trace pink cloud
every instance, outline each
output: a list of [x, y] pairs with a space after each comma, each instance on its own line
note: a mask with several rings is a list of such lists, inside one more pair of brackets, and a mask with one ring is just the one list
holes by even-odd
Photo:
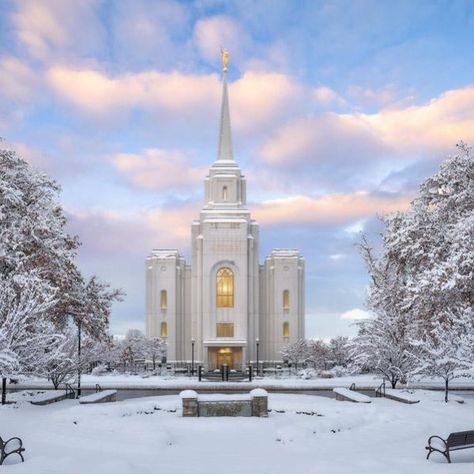
[[274, 225], [279, 224], [304, 224], [311, 223], [334, 224], [345, 224], [362, 218], [406, 209], [411, 199], [409, 196], [383, 197], [370, 194], [366, 192], [328, 194], [313, 198], [308, 196], [300, 195], [261, 202], [252, 206], [253, 215], [262, 224]]
[[49, 60], [54, 57], [61, 56], [68, 56], [75, 52], [84, 54], [97, 51], [102, 41], [104, 33], [100, 24], [98, 12], [101, 2], [97, 0], [83, 0], [79, 2], [72, 2], [60, 0], [44, 0], [38, 1], [18, 0], [16, 10], [12, 17], [18, 38], [25, 46], [32, 57], [44, 60]]
[[[203, 121], [203, 114], [209, 114], [214, 109], [213, 116], [217, 116], [222, 86], [218, 74], [196, 75], [177, 72], [164, 73], [153, 71], [110, 76], [101, 71], [90, 69], [74, 69], [57, 66], [48, 70], [47, 77], [51, 88], [59, 97], [85, 113], [101, 117], [114, 117], [116, 109], [127, 110], [137, 107], [184, 115], [197, 121]], [[232, 122], [235, 129], [252, 130], [256, 127], [266, 126], [277, 118], [283, 116], [300, 104], [304, 89], [288, 76], [283, 74], [263, 72], [249, 72], [230, 85]]]
[[202, 181], [207, 172], [207, 168], [201, 167], [194, 167], [189, 156], [182, 151], [176, 150], [165, 150], [152, 148], [145, 150], [138, 154], [124, 153], [119, 153], [111, 156], [110, 159], [117, 169], [125, 175], [129, 182], [138, 187], [148, 189], [166, 189], [183, 187], [196, 184]]
[[193, 114], [212, 104], [217, 107], [219, 88], [218, 78], [216, 74], [208, 75], [188, 75], [176, 72], [166, 73], [151, 71], [133, 74], [125, 74], [113, 77], [97, 70], [85, 69], [74, 69], [63, 67], [52, 67], [47, 74], [49, 83], [55, 93], [75, 107], [89, 114], [101, 116], [111, 116], [118, 108], [129, 109], [133, 107], [156, 108], [171, 112]]
[[267, 163], [283, 166], [291, 166], [296, 163], [340, 160], [349, 162], [361, 154], [368, 159], [375, 158], [381, 154], [412, 157], [414, 153], [425, 153], [429, 150], [434, 158], [438, 158], [440, 153], [445, 153], [461, 139], [468, 142], [474, 142], [474, 86], [449, 91], [423, 105], [398, 108], [384, 108], [374, 114], [352, 113], [339, 114], [331, 113], [296, 119], [276, 129], [262, 145], [259, 152]]
[[472, 143], [474, 139], [474, 86], [468, 86], [463, 88], [448, 91], [433, 99], [427, 103], [419, 106], [412, 106], [400, 109], [385, 109], [376, 114], [363, 116], [365, 120], [380, 135], [382, 140], [389, 146], [404, 150], [415, 150], [425, 146], [431, 149], [445, 149], [450, 148], [461, 139]]
[[174, 61], [181, 58], [187, 45], [173, 43], [173, 37], [177, 32], [185, 29], [189, 21], [190, 10], [180, 2], [171, 0], [160, 0], [160, 2], [151, 2], [144, 0], [122, 0], [114, 6], [114, 14], [112, 15], [114, 31], [114, 41], [116, 45], [117, 54], [123, 56], [130, 55], [127, 62], [138, 57], [149, 61], [152, 56], [154, 64], [162, 62], [163, 56]]
[[353, 103], [362, 108], [369, 107], [385, 107], [398, 101], [395, 90], [394, 90], [393, 86], [389, 85], [376, 89], [375, 89], [353, 85], [348, 88], [347, 93]]
[[194, 33], [194, 38], [200, 54], [206, 60], [217, 65], [220, 63], [219, 54], [221, 46], [231, 52], [231, 61], [235, 58], [240, 59], [242, 51], [249, 40], [248, 36], [237, 21], [230, 17], [222, 15], [218, 15], [201, 19], [196, 22]]
[[16, 58], [9, 56], [4, 57], [0, 57], [0, 93], [8, 99], [12, 99], [16, 101], [27, 102], [31, 100], [37, 92], [42, 82], [42, 78], [26, 63]]
[[267, 126], [271, 123], [299, 107], [305, 92], [303, 87], [289, 76], [284, 74], [269, 72], [247, 72], [238, 80], [231, 84], [230, 94], [233, 123], [238, 129], [251, 130], [256, 126]]
[[95, 210], [67, 209], [70, 232], [77, 234], [82, 242], [81, 254], [95, 257], [101, 255], [133, 255], [137, 258], [144, 258], [154, 248], [177, 248], [183, 251], [187, 250], [190, 244], [192, 220], [198, 216], [200, 206], [196, 203], [181, 206], [165, 207], [159, 207], [134, 213], [126, 213], [114, 210], [104, 209]]
[[350, 160], [356, 150], [366, 154], [381, 150], [382, 144], [374, 129], [364, 120], [356, 115], [346, 114], [326, 113], [321, 115], [299, 118], [281, 126], [264, 142], [260, 149], [260, 154], [267, 163], [280, 166], [290, 166], [295, 163], [310, 163], [336, 160]]
[[346, 104], [346, 100], [332, 89], [323, 85], [312, 90], [312, 95], [315, 101], [320, 104], [326, 107], [334, 105], [340, 106]]

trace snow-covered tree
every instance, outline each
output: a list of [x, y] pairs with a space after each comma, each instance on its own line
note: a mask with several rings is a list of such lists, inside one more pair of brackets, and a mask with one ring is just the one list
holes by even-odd
[[349, 338], [341, 336], [333, 338], [329, 341], [329, 362], [332, 366], [347, 367], [351, 361], [349, 347]]
[[166, 354], [166, 342], [162, 339], [158, 337], [149, 337], [151, 338], [146, 338], [145, 343], [146, 351], [145, 349], [146, 358], [151, 360], [153, 364], [153, 370], [157, 369], [156, 368], [156, 362], [161, 361]]
[[359, 323], [359, 334], [351, 343], [350, 354], [352, 361], [352, 367], [360, 371], [376, 371], [388, 380], [394, 389], [399, 381], [405, 382], [415, 366], [415, 361], [412, 354], [409, 334], [410, 328], [409, 324], [396, 314], [389, 312], [377, 316], [373, 319], [364, 320]]
[[8, 336], [4, 328], [0, 328], [0, 378], [6, 378], [12, 374], [17, 373], [18, 362], [18, 358], [15, 352], [11, 348], [8, 340]]
[[63, 307], [64, 313], [71, 316], [76, 325], [80, 325], [82, 330], [88, 335], [97, 340], [108, 338], [107, 332], [112, 305], [116, 301], [121, 301], [124, 294], [121, 290], [110, 289], [110, 285], [99, 281], [97, 277], [93, 275], [86, 283], [79, 271], [75, 270], [71, 272], [72, 274], [70, 291]]
[[397, 310], [409, 315], [411, 320], [417, 323], [417, 329], [420, 340], [437, 321], [444, 319], [447, 313], [457, 318], [465, 309], [474, 306], [474, 159], [470, 148], [461, 143], [458, 147], [459, 153], [442, 164], [439, 172], [426, 180], [420, 187], [420, 192], [406, 212], [393, 214], [385, 218], [386, 226], [383, 243], [384, 250], [383, 260], [396, 267], [397, 277], [397, 285], [390, 288], [397, 293], [392, 300], [397, 306]]
[[454, 321], [462, 320], [467, 339], [474, 338], [474, 331], [468, 330], [469, 310], [474, 306], [474, 160], [470, 148], [461, 143], [459, 147], [459, 153], [442, 164], [440, 170], [421, 185], [419, 194], [414, 200], [407, 211], [391, 214], [384, 218], [385, 227], [381, 254], [377, 256], [364, 236], [360, 246], [371, 279], [367, 306], [376, 316], [373, 320], [360, 323], [359, 336], [354, 340], [353, 350], [354, 362], [360, 366], [368, 365], [387, 375], [393, 383], [404, 378], [409, 372], [419, 372], [420, 358], [415, 359], [412, 344], [416, 341], [418, 353], [427, 355], [422, 346], [441, 348], [443, 339], [438, 336], [431, 338], [438, 326], [451, 327]]
[[456, 318], [436, 322], [422, 341], [416, 340], [412, 341], [413, 351], [416, 362], [416, 367], [413, 372], [417, 375], [422, 375], [441, 378], [445, 384], [445, 402], [448, 402], [449, 382], [455, 378], [472, 375], [473, 365], [473, 355], [472, 332], [474, 328], [474, 311], [471, 307], [464, 318]]
[[[0, 330], [3, 350], [10, 362], [15, 361], [14, 365], [15, 371], [32, 372], [32, 368], [38, 359], [38, 355], [49, 342], [52, 331], [48, 331], [40, 323], [45, 320], [44, 315], [55, 302], [54, 291], [33, 272], [28, 275], [20, 275], [10, 278], [0, 277]], [[5, 376], [12, 375], [12, 369], [8, 370], [4, 367], [0, 367], [1, 375]]]
[[65, 232], [66, 218], [62, 209], [56, 200], [59, 189], [58, 185], [44, 175], [32, 170], [25, 161], [12, 151], [0, 149], [0, 359], [0, 375], [14, 371], [25, 373], [39, 373], [40, 364], [50, 360], [56, 349], [61, 349], [63, 337], [67, 333], [71, 317], [93, 337], [103, 337], [107, 328], [112, 302], [121, 298], [121, 293], [108, 287], [93, 276], [86, 284], [74, 261], [79, 243], [77, 237], [72, 237]]
[[318, 370], [327, 370], [329, 363], [330, 353], [328, 345], [324, 341], [320, 340], [310, 340], [306, 342], [306, 361], [313, 365], [314, 368]]
[[47, 310], [50, 318], [61, 319], [63, 315], [61, 308], [62, 299], [66, 296], [69, 283], [69, 275], [74, 265], [74, 260], [79, 243], [77, 237], [71, 237], [65, 230], [66, 218], [62, 209], [55, 199], [60, 189], [56, 183], [45, 176], [31, 169], [28, 164], [13, 151], [0, 149], [0, 274], [4, 279], [34, 271], [37, 278], [49, 284], [51, 288], [62, 290], [56, 292], [56, 302]]
[[306, 339], [299, 339], [293, 343], [288, 345], [281, 351], [282, 359], [289, 362], [293, 363], [297, 366], [298, 363], [306, 361], [308, 354], [308, 345]]
[[129, 367], [133, 367], [136, 361], [139, 360], [145, 359], [147, 355], [147, 341], [143, 333], [137, 329], [129, 329], [124, 339], [118, 342], [120, 358], [120, 360], [124, 365], [128, 365]]
[[[75, 333], [70, 329], [62, 333], [54, 333], [51, 327], [47, 333], [52, 334], [49, 339], [49, 343], [38, 356], [35, 366], [34, 373], [39, 376], [45, 377], [52, 382], [55, 389], [57, 389], [61, 383], [71, 381], [77, 374], [81, 364], [85, 365], [83, 360], [78, 359], [77, 354], [77, 338]], [[45, 321], [45, 325], [52, 323]]]

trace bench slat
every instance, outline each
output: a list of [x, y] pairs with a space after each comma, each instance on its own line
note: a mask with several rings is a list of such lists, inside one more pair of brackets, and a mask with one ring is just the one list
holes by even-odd
[[450, 434], [447, 439], [447, 443], [448, 449], [464, 447], [468, 448], [469, 447], [474, 446], [474, 431], [465, 431], [463, 432], [458, 432]]

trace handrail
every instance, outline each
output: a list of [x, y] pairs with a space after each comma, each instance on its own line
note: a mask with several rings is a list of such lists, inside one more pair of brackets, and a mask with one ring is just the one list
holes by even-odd
[[375, 392], [376, 398], [379, 397], [381, 397], [379, 398], [385, 397], [385, 391], [386, 387], [385, 380], [384, 380], [381, 385], [377, 388]]
[[75, 397], [75, 391], [72, 386], [68, 383], [65, 383], [66, 398], [70, 399], [74, 399]]
[[349, 390], [354, 391], [356, 391], [356, 387], [355, 383], [352, 383], [350, 387], [349, 386]]
[[95, 387], [96, 393], [97, 393], [102, 391], [102, 387], [98, 384], [96, 384]]

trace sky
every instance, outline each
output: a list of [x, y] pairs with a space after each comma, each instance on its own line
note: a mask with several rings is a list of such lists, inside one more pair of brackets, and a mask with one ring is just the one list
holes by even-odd
[[122, 335], [129, 328], [144, 329], [144, 260], [153, 248], [178, 248], [189, 260], [191, 223], [203, 205], [203, 180], [216, 156], [221, 83], [220, 46], [230, 52], [229, 87], [234, 155], [247, 178], [248, 206], [260, 225], [261, 263], [273, 248], [299, 248], [306, 259], [306, 336], [321, 338], [355, 335], [357, 321], [366, 316], [365, 300], [368, 278], [356, 245], [364, 231], [376, 247], [383, 229], [380, 216], [407, 208], [423, 179], [436, 171], [441, 161], [454, 152], [457, 141], [474, 142], [474, 3], [470, 1], [394, 1], [376, 0], [335, 1], [97, 0], [0, 0], [0, 136], [37, 169], [53, 177], [63, 187], [59, 198], [69, 218], [68, 230], [83, 241], [77, 260], [85, 275], [95, 275], [128, 293], [124, 301], [114, 305], [110, 331]]

